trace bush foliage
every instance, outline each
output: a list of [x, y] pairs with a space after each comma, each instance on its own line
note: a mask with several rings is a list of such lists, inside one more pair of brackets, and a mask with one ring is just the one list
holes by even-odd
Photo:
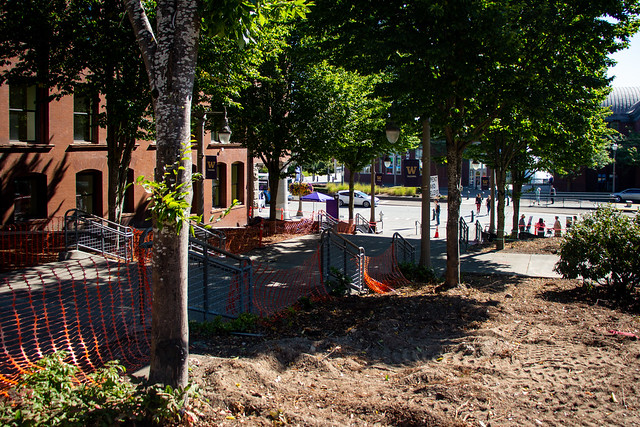
[[611, 206], [607, 206], [585, 216], [571, 227], [566, 234], [560, 249], [560, 260], [554, 269], [565, 278], [582, 278], [587, 284], [605, 286], [618, 298], [622, 299], [630, 296], [640, 282], [640, 216], [640, 212], [636, 212], [634, 216], [626, 215]]
[[106, 366], [90, 375], [86, 381], [81, 383], [77, 380], [78, 368], [64, 361], [67, 355], [64, 351], [45, 356], [32, 371], [23, 375], [19, 385], [9, 390], [8, 395], [0, 400], [0, 425], [15, 426], [57, 425], [72, 426], [135, 424], [146, 425], [174, 425], [195, 420], [197, 415], [187, 407], [187, 396], [196, 397], [190, 383], [184, 390], [175, 390], [168, 386], [164, 388], [158, 385], [147, 386], [143, 383], [134, 384], [124, 374], [125, 369], [116, 362], [108, 362]]

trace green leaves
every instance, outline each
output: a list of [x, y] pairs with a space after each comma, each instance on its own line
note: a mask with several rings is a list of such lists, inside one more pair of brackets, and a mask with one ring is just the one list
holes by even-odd
[[624, 299], [640, 284], [640, 260], [638, 256], [640, 249], [640, 212], [636, 212], [632, 218], [611, 207], [601, 207], [595, 212], [586, 215], [569, 229], [560, 248], [560, 259], [555, 269], [566, 278], [582, 278], [585, 282], [599, 284], [609, 289], [617, 298]]
[[156, 225], [160, 231], [167, 225], [175, 228], [178, 236], [184, 224], [193, 221], [197, 222], [201, 220], [200, 216], [188, 214], [191, 208], [190, 194], [192, 182], [201, 178], [201, 174], [193, 174], [190, 181], [181, 182], [179, 179], [179, 174], [184, 173], [186, 169], [180, 164], [185, 158], [184, 156], [173, 165], [166, 168], [163, 175], [163, 179], [159, 182], [148, 180], [143, 176], [139, 176], [136, 181], [137, 184], [142, 186], [147, 193], [150, 194], [149, 198], [151, 202], [150, 210], [156, 218]]

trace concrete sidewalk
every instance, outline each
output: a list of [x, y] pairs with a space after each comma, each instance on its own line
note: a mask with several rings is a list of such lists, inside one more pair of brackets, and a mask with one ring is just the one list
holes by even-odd
[[[465, 251], [461, 246], [461, 271], [472, 273], [518, 275], [530, 277], [536, 277], [557, 278], [562, 276], [552, 270], [559, 259], [558, 255], [522, 254], [509, 252], [495, 251], [480, 253]], [[248, 254], [255, 261], [272, 263], [282, 269], [290, 268], [299, 264], [305, 259], [315, 253], [320, 243], [320, 235], [308, 235], [277, 243], [265, 248], [254, 250]], [[364, 248], [366, 256], [373, 256], [380, 255], [390, 247], [392, 241], [391, 237], [369, 234], [342, 235], [358, 246]], [[444, 239], [431, 240], [431, 251], [432, 265], [438, 274], [443, 275], [446, 267], [446, 243]], [[416, 250], [416, 263], [420, 255], [420, 238], [405, 238]]]

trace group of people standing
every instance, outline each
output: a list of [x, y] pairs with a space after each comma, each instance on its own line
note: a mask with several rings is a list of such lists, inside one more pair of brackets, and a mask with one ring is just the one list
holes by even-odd
[[[482, 206], [483, 199], [481, 193], [478, 193], [476, 196], [475, 202], [477, 210], [477, 214], [480, 215], [480, 211]], [[487, 215], [491, 214], [490, 213], [491, 203], [492, 202], [491, 195], [488, 195], [486, 201]]]

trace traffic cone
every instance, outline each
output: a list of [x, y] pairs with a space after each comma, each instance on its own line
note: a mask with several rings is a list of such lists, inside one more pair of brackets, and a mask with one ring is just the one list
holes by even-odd
[[439, 238], [438, 226], [437, 228], [436, 226], [436, 229], [435, 233], [434, 238]]

